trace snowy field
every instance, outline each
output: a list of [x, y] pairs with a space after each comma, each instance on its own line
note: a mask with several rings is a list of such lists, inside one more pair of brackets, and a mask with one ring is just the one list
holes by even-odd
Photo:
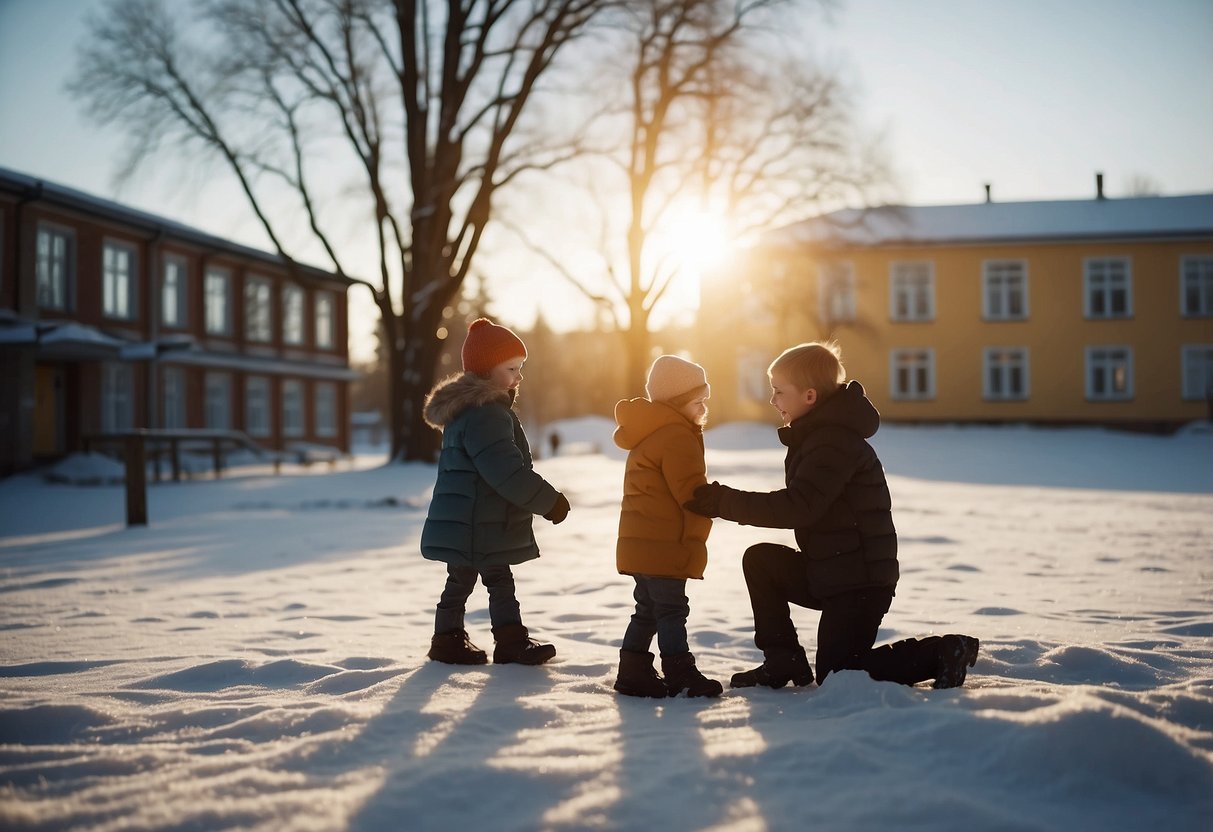
[[[572, 501], [573, 513], [561, 527], [535, 521], [544, 557], [516, 570], [525, 622], [560, 652], [549, 666], [456, 669], [424, 661], [444, 569], [416, 552], [434, 469], [361, 457], [354, 465], [152, 486], [148, 528], [124, 528], [122, 487], [49, 484], [29, 474], [0, 482], [0, 829], [197, 830], [884, 830], [1213, 830], [1213, 434], [1207, 426], [1167, 438], [1080, 430], [885, 427], [875, 440], [891, 479], [903, 577], [881, 640], [956, 631], [980, 637], [982, 655], [962, 689], [906, 688], [845, 671], [820, 688], [729, 691], [720, 700], [633, 700], [612, 692], [618, 644], [630, 613], [630, 580], [615, 574], [613, 551], [623, 464], [601, 419], [560, 425], [566, 448], [598, 446], [607, 452], [542, 460], [537, 466]], [[716, 522], [706, 580], [691, 583], [691, 644], [706, 675], [721, 679], [758, 661], [740, 563], [741, 551], [758, 540], [792, 541], [789, 533]], [[783, 453], [769, 425], [726, 425], [708, 433], [710, 478], [755, 490], [778, 487]], [[468, 620], [474, 641], [491, 648], [485, 594], [476, 591]], [[811, 650], [817, 618], [799, 610], [796, 621]]]

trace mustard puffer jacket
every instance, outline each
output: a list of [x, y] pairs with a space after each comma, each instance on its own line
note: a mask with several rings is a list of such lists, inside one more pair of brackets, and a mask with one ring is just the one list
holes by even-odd
[[615, 409], [617, 428], [614, 434], [615, 444], [629, 452], [626, 465], [617, 547], [617, 568], [621, 574], [702, 579], [707, 561], [706, 543], [711, 527], [711, 520], [683, 509], [681, 504], [693, 498], [694, 489], [707, 482], [702, 428], [686, 419], [680, 412], [667, 404], [637, 398], [618, 402]]

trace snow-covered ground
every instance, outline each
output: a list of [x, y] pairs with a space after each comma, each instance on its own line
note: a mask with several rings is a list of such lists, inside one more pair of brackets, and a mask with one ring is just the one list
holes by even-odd
[[[905, 688], [847, 671], [819, 688], [729, 691], [719, 700], [633, 700], [612, 693], [617, 650], [630, 610], [630, 580], [615, 574], [613, 551], [622, 468], [604, 419], [561, 424], [566, 448], [600, 447], [605, 453], [541, 460], [540, 471], [569, 495], [574, 511], [560, 527], [535, 521], [544, 557], [515, 571], [526, 623], [560, 652], [549, 666], [456, 669], [424, 661], [444, 569], [416, 552], [434, 469], [361, 457], [353, 464], [151, 486], [146, 528], [124, 528], [122, 486], [51, 484], [29, 474], [0, 481], [0, 829], [346, 830], [717, 829], [958, 830], [1213, 829], [1213, 432], [1194, 429], [1166, 438], [1081, 430], [885, 427], [876, 438], [894, 493], [903, 577], [881, 639], [957, 631], [981, 637], [982, 654], [962, 689]], [[790, 533], [716, 522], [706, 580], [690, 584], [692, 646], [705, 673], [722, 679], [757, 662], [739, 555], [759, 540], [791, 541]], [[725, 425], [708, 433], [710, 478], [753, 489], [778, 487], [783, 453], [769, 425]], [[477, 591], [468, 618], [474, 641], [491, 648], [485, 595]], [[816, 617], [801, 610], [796, 620], [811, 649]]]

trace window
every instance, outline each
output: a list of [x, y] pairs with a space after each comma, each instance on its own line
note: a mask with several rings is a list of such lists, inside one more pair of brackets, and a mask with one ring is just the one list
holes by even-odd
[[935, 398], [935, 372], [934, 349], [903, 349], [893, 350], [891, 354], [891, 395], [894, 400], [930, 400]]
[[1129, 258], [1089, 258], [1084, 261], [1084, 311], [1087, 319], [1102, 319], [1132, 317], [1131, 273]]
[[37, 231], [36, 250], [36, 294], [38, 306], [45, 309], [70, 310], [74, 276], [74, 241], [70, 233], [62, 229], [40, 226]]
[[103, 432], [131, 430], [134, 426], [133, 374], [131, 365], [122, 363], [105, 363], [102, 367], [102, 377], [101, 428]]
[[205, 331], [209, 334], [225, 335], [230, 334], [230, 303], [229, 299], [230, 275], [226, 270], [215, 268], [207, 270], [205, 277]]
[[1213, 317], [1213, 257], [1201, 256], [1181, 257], [1181, 314], [1187, 317]]
[[933, 264], [929, 262], [893, 262], [890, 267], [890, 316], [893, 321], [929, 321], [934, 319], [935, 309]]
[[323, 349], [332, 349], [334, 345], [334, 301], [331, 293], [323, 292], [316, 294], [315, 305], [315, 347]]
[[103, 313], [106, 317], [129, 320], [135, 317], [134, 249], [129, 245], [107, 241], [103, 246], [102, 281], [103, 295], [102, 293]]
[[984, 349], [983, 360], [983, 398], [989, 401], [1020, 401], [1028, 399], [1028, 349], [1020, 347], [994, 347]]
[[169, 429], [187, 428], [186, 409], [186, 392], [184, 372], [181, 368], [169, 367], [164, 369], [162, 378], [163, 382], [162, 396], [163, 404], [163, 427]]
[[245, 387], [245, 430], [251, 437], [266, 437], [270, 435], [270, 387], [268, 378], [255, 376], [246, 378]]
[[1091, 401], [1124, 401], [1133, 399], [1133, 357], [1130, 347], [1087, 347], [1086, 352], [1086, 398]]
[[327, 382], [317, 382], [314, 390], [315, 400], [315, 432], [318, 437], [337, 437], [337, 388], [335, 384]]
[[818, 276], [820, 318], [827, 323], [853, 322], [856, 318], [856, 284], [853, 264], [849, 262], [823, 264], [820, 268]]
[[205, 427], [211, 429], [227, 430], [231, 428], [231, 376], [226, 373], [211, 372], [206, 374], [205, 383]]
[[299, 286], [287, 285], [283, 287], [282, 295], [283, 339], [285, 343], [295, 345], [304, 344], [304, 292]]
[[248, 278], [245, 283], [245, 334], [248, 341], [269, 342], [272, 338], [272, 322], [271, 285], [269, 281], [263, 278]]
[[746, 350], [738, 357], [738, 391], [740, 399], [768, 404], [772, 394], [768, 381], [767, 370], [772, 358], [768, 353], [752, 350]]
[[176, 328], [185, 326], [187, 319], [186, 261], [180, 257], [172, 255], [165, 255], [163, 263], [161, 294], [161, 321], [164, 326]]
[[983, 265], [983, 317], [987, 320], [1022, 320], [1028, 318], [1028, 299], [1027, 270], [1025, 261], [986, 261]]
[[1182, 350], [1182, 369], [1183, 377], [1182, 396], [1184, 400], [1206, 400], [1213, 399], [1213, 344], [1184, 346]]
[[284, 436], [297, 437], [304, 435], [303, 414], [303, 397], [302, 382], [295, 380], [285, 380], [282, 384], [282, 432]]

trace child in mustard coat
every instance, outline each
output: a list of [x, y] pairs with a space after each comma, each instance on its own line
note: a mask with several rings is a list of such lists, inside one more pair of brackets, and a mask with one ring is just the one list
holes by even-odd
[[[685, 592], [687, 579], [702, 579], [707, 560], [706, 542], [712, 521], [681, 508], [707, 480], [702, 433], [710, 390], [703, 367], [672, 355], [662, 355], [651, 366], [646, 385], [647, 397], [620, 401], [615, 407], [615, 444], [628, 451], [617, 546], [617, 569], [635, 579], [635, 610], [623, 638], [615, 690], [624, 695], [659, 698], [686, 692], [688, 696], [719, 696], [723, 685], [701, 675], [689, 650], [686, 627], [690, 606]], [[655, 670], [650, 645], [655, 635], [660, 649], [664, 679]]]

